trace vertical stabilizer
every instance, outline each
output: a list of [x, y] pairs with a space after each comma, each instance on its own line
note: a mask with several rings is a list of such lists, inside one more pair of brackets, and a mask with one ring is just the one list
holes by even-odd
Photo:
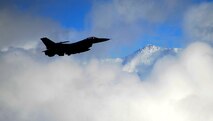
[[49, 49], [55, 45], [55, 42], [52, 41], [46, 37], [40, 39], [42, 40], [42, 41], [45, 45], [47, 49]]

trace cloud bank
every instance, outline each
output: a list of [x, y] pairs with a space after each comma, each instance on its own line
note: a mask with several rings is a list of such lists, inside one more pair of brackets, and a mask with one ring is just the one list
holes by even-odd
[[213, 90], [213, 48], [207, 44], [201, 43], [194, 43], [185, 49], [183, 53], [177, 58], [164, 58], [158, 61], [149, 79], [145, 80], [140, 80], [137, 74], [125, 72], [120, 63], [92, 59], [86, 62], [83, 62], [72, 59], [63, 58], [50, 62], [38, 61], [20, 51], [16, 51], [1, 55], [0, 63], [1, 67], [0, 96], [0, 120], [5, 120], [10, 121], [14, 120], [19, 121], [40, 121], [44, 120], [49, 121], [55, 121], [59, 120], [68, 121], [72, 120], [83, 121], [106, 121], [110, 120], [117, 121], [129, 120], [134, 121], [143, 120], [150, 121], [154, 120], [163, 121], [187, 121], [191, 120], [198, 121], [213, 121], [212, 111], [213, 97], [211, 93]]

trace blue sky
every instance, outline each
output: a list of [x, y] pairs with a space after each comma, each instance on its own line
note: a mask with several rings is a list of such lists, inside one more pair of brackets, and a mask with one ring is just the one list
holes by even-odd
[[[7, 3], [24, 13], [29, 13], [33, 16], [37, 16], [53, 20], [57, 23], [63, 28], [69, 30], [74, 30], [80, 33], [88, 33], [83, 35], [82, 34], [82, 38], [86, 36], [96, 35], [105, 36], [112, 38], [114, 43], [111, 42], [113, 47], [109, 49], [108, 55], [112, 57], [122, 57], [127, 55], [138, 49], [143, 47], [148, 44], [152, 44], [164, 47], [170, 47], [168, 48], [179, 47], [184, 47], [185, 43], [183, 28], [183, 19], [185, 11], [192, 6], [204, 2], [211, 1], [209, 0], [196, 0], [180, 1], [173, 0], [176, 5], [168, 3], [162, 0], [163, 3], [159, 3], [160, 5], [153, 6], [153, 13], [149, 13], [139, 16], [147, 9], [144, 10], [143, 6], [140, 8], [140, 3], [137, 7], [142, 11], [133, 10], [135, 6], [131, 6], [131, 1], [130, 4], [130, 10], [125, 13], [120, 14], [118, 8], [112, 8], [119, 4], [116, 0], [108, 1], [86, 0], [66, 0], [60, 1], [56, 0], [44, 1], [39, 0], [35, 1], [14, 1], [12, 0]], [[127, 16], [133, 12], [133, 20], [128, 18], [132, 16]], [[107, 28], [105, 28], [105, 22], [107, 26], [108, 22], [112, 24]], [[125, 43], [118, 46], [113, 46], [121, 43]], [[139, 13], [138, 18], [134, 13]], [[157, 17], [153, 16], [150, 14], [156, 14]], [[119, 34], [120, 30], [125, 32]], [[103, 25], [99, 25], [100, 22]], [[123, 39], [129, 39], [127, 40], [121, 40]], [[111, 12], [107, 12], [111, 10]]]
[[83, 30], [84, 28], [85, 18], [91, 8], [91, 1], [89, 0], [79, 0], [81, 1], [73, 0], [63, 0], [65, 1], [52, 0], [48, 1], [44, 0], [45, 1], [26, 1], [28, 2], [22, 1], [17, 1], [15, 2], [15, 6], [19, 9], [24, 12], [27, 11], [32, 11], [34, 15], [35, 14], [40, 16], [49, 18], [57, 22], [62, 26], [66, 28], [73, 28], [79, 30]]

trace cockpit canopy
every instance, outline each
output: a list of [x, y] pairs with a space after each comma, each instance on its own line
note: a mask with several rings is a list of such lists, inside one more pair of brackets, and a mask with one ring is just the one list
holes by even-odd
[[86, 39], [97, 39], [97, 37], [91, 36], [93, 37], [89, 37]]

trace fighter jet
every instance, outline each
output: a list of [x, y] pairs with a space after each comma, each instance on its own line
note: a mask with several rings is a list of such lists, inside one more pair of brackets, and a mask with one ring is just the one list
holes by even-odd
[[90, 50], [90, 47], [95, 43], [97, 43], [107, 41], [111, 39], [106, 38], [90, 37], [87, 38], [80, 41], [73, 43], [68, 44], [70, 43], [66, 43], [70, 41], [65, 41], [56, 43], [46, 37], [44, 37], [40, 39], [42, 40], [42, 41], [46, 47], [47, 50], [43, 51], [47, 56], [51, 57], [57, 54], [59, 56], [64, 56], [66, 53], [69, 57], [69, 55], [74, 54], [85, 52]]

